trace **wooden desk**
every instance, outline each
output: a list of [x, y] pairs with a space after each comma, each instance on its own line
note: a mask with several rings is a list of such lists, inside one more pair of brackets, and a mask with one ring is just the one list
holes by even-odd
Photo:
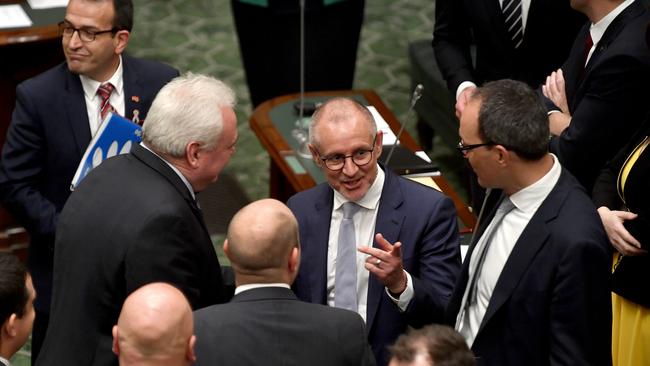
[[[256, 108], [250, 119], [250, 126], [271, 157], [270, 176], [270, 196], [284, 202], [295, 193], [312, 187], [319, 183], [324, 181], [324, 176], [310, 158], [299, 157], [295, 152], [298, 148], [298, 144], [291, 136], [291, 130], [295, 127], [295, 123], [298, 118], [293, 109], [293, 103], [298, 100], [300, 94], [292, 94], [275, 98], [263, 103]], [[307, 102], [320, 102], [335, 96], [343, 96], [355, 99], [365, 104], [374, 106], [396, 134], [399, 129], [400, 124], [395, 116], [386, 106], [375, 92], [368, 90], [352, 90], [349, 91], [311, 92], [304, 94]], [[471, 232], [476, 222], [476, 218], [442, 175], [432, 178], [442, 191], [453, 200], [457, 210], [459, 218], [463, 225], [462, 232]], [[400, 138], [402, 144], [413, 151], [422, 150], [406, 130]]]

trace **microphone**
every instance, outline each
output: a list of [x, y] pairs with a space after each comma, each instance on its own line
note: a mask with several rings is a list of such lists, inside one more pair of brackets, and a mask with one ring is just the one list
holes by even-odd
[[[422, 84], [417, 84], [412, 94], [410, 101], [410, 106], [407, 112], [407, 116], [409, 116], [413, 110], [417, 102], [422, 96], [422, 92], [424, 88]], [[395, 149], [404, 130], [406, 123], [400, 123], [400, 128], [396, 136], [395, 144], [393, 144], [384, 162], [387, 167], [389, 163]]]

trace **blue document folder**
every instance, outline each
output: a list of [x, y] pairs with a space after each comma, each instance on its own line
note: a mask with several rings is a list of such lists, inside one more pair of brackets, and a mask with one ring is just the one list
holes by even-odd
[[87, 148], [71, 183], [71, 190], [74, 190], [87, 174], [105, 160], [116, 155], [128, 153], [133, 145], [140, 143], [142, 134], [140, 126], [116, 114], [110, 113], [102, 123], [99, 129]]

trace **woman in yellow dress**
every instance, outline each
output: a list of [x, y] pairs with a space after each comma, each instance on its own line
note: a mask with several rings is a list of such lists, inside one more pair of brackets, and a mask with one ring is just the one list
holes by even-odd
[[633, 366], [650, 365], [650, 256], [647, 252], [650, 248], [650, 120], [631, 142], [603, 171], [594, 187], [593, 198], [609, 238], [616, 251], [613, 256], [612, 277], [612, 308], [613, 312], [612, 335], [612, 353], [614, 366]]

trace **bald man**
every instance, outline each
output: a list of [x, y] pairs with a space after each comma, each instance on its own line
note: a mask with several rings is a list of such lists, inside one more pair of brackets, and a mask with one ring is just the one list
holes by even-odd
[[298, 271], [300, 260], [300, 250], [297, 221], [289, 209], [279, 201], [267, 199], [248, 204], [236, 214], [230, 223], [223, 249], [231, 262], [235, 274], [236, 288], [235, 295], [230, 303], [208, 307], [195, 312], [196, 344], [197, 365], [274, 365], [297, 364], [322, 365], [374, 365], [375, 362], [366, 339], [364, 322], [359, 315], [351, 311], [301, 302], [289, 288]]
[[119, 364], [123, 366], [133, 365], [146, 366], [160, 365], [171, 366], [191, 365], [196, 359], [193, 351], [195, 339], [193, 332], [192, 311], [188, 301], [180, 290], [168, 284], [162, 283], [151, 283], [140, 288], [127, 297], [119, 317], [118, 324], [113, 327], [113, 351], [119, 358]]

